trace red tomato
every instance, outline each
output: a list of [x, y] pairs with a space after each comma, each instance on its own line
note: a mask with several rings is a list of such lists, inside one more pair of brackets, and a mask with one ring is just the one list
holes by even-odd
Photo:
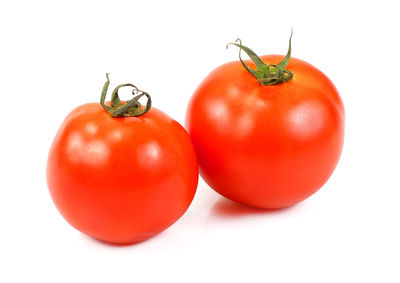
[[[248, 72], [243, 67], [240, 61], [230, 62], [219, 67], [209, 74], [196, 90], [189, 103], [186, 118], [186, 126], [196, 149], [200, 167], [200, 173], [204, 180], [216, 191], [227, 198], [247, 205], [261, 208], [272, 209], [287, 207], [305, 199], [318, 190], [328, 179], [336, 167], [342, 150], [344, 135], [344, 108], [337, 90], [331, 81], [318, 69], [301, 60], [292, 58], [287, 66], [294, 76], [290, 80], [289, 71], [285, 76], [289, 81], [274, 85], [262, 85]], [[275, 55], [261, 56], [261, 61], [271, 65], [271, 71], [284, 57]], [[243, 62], [254, 70], [255, 64], [249, 61]], [[247, 52], [244, 46], [236, 45]]]
[[156, 108], [152, 108], [146, 113], [137, 117], [114, 118], [98, 103], [90, 103], [78, 107], [69, 114], [62, 124], [52, 144], [48, 160], [47, 173], [48, 186], [53, 201], [64, 218], [74, 227], [82, 232], [100, 240], [113, 243], [132, 243], [144, 240], [164, 230], [180, 218], [189, 206], [195, 194], [198, 180], [198, 165], [194, 149], [189, 136], [181, 125]]

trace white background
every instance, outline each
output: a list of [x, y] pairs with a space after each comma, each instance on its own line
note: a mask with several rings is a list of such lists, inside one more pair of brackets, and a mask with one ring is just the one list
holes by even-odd
[[[0, 154], [1, 175], [0, 194], [0, 282], [400, 282], [400, 234], [399, 230], [400, 200], [400, 142], [399, 31], [400, 23], [396, 1], [285, 1], [69, 1], [0, 1], [0, 121], [1, 125]], [[145, 242], [129, 246], [112, 246], [95, 241], [70, 227], [56, 210], [47, 191], [45, 169], [49, 147], [58, 128], [67, 113], [80, 104], [98, 101], [107, 71], [111, 73], [111, 88], [119, 83], [132, 82], [152, 95], [155, 106], [183, 124], [187, 102], [195, 88], [212, 69], [225, 62], [237, 59], [237, 48], [225, 49], [225, 45], [239, 37], [259, 54], [286, 53], [291, 26], [294, 30], [292, 55], [315, 65], [329, 76], [339, 89], [346, 108], [346, 133], [344, 150], [338, 167], [326, 185], [309, 199], [291, 208], [273, 212], [263, 212], [235, 204], [222, 198], [201, 181], [195, 199], [186, 214], [168, 230]]]

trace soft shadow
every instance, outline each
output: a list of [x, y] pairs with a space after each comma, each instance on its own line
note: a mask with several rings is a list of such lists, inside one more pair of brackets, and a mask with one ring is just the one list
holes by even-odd
[[248, 206], [229, 200], [225, 198], [221, 198], [221, 199], [217, 201], [211, 209], [210, 214], [213, 216], [227, 218], [235, 218], [244, 216], [255, 215], [265, 215], [282, 214], [288, 212], [299, 205], [294, 205], [286, 208], [276, 209], [266, 209], [256, 208]]
[[83, 233], [81, 233], [81, 236], [86, 239], [85, 240], [95, 244], [107, 247], [114, 248], [121, 248], [134, 247], [142, 245], [144, 243], [151, 242], [153, 239], [158, 237], [162, 232], [160, 233], [155, 235], [149, 238], [131, 243], [114, 243], [108, 242], [98, 239], [94, 238]]

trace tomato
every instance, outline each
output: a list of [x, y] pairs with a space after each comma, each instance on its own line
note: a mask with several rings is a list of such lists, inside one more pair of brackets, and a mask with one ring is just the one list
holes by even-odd
[[[195, 194], [198, 180], [198, 167], [196, 155], [189, 136], [182, 126], [158, 109], [152, 107], [146, 114], [136, 97], [135, 110], [140, 109], [140, 116], [130, 117], [128, 112], [124, 114], [119, 113], [120, 118], [112, 117], [104, 108], [115, 109], [107, 105], [103, 107], [98, 103], [90, 103], [79, 106], [66, 117], [54, 139], [48, 158], [47, 173], [48, 186], [52, 199], [62, 215], [73, 227], [90, 236], [103, 241], [114, 243], [132, 243], [144, 240], [164, 230], [180, 218], [188, 208]], [[114, 101], [121, 106], [125, 105], [117, 97]]]
[[189, 103], [185, 124], [197, 151], [201, 175], [211, 188], [227, 198], [251, 206], [268, 209], [284, 208], [304, 200], [315, 192], [328, 180], [335, 168], [341, 155], [344, 137], [344, 107], [337, 90], [332, 82], [319, 70], [307, 62], [290, 57], [291, 46], [286, 56], [270, 55], [259, 57], [250, 49], [240, 43], [235, 45], [248, 54], [252, 60], [230, 62], [218, 67], [208, 75], [195, 91]]

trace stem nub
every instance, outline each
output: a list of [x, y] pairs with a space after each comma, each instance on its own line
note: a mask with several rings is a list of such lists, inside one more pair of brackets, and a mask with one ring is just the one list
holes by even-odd
[[[279, 64], [275, 65], [272, 64], [268, 65], [263, 62], [257, 55], [254, 51], [247, 47], [243, 45], [240, 39], [237, 39], [234, 43], [230, 43], [226, 46], [233, 45], [239, 47], [239, 59], [245, 69], [258, 80], [259, 83], [264, 86], [267, 85], [275, 85], [283, 83], [288, 81], [293, 78], [293, 74], [290, 70], [285, 70], [289, 62], [291, 54], [291, 39], [293, 34], [293, 30], [290, 36], [289, 43], [289, 47], [287, 53], [285, 57]], [[244, 62], [241, 57], [241, 52], [242, 50], [246, 53], [255, 64], [257, 69], [252, 69], [247, 66]]]
[[[110, 106], [105, 104], [105, 100], [108, 89], [110, 83], [109, 76], [108, 72], [106, 75], [107, 79], [106, 83], [105, 83], [101, 94], [101, 98], [100, 103], [105, 110], [114, 118], [127, 117], [139, 116], [144, 114], [150, 110], [152, 101], [150, 95], [147, 93], [138, 89], [135, 85], [131, 84], [122, 84], [116, 87], [112, 93], [111, 98], [111, 102]], [[122, 103], [119, 97], [118, 92], [120, 88], [129, 86], [133, 88], [132, 92], [133, 98], [125, 103]], [[147, 96], [147, 101], [146, 106], [144, 109], [139, 101], [142, 96]]]

